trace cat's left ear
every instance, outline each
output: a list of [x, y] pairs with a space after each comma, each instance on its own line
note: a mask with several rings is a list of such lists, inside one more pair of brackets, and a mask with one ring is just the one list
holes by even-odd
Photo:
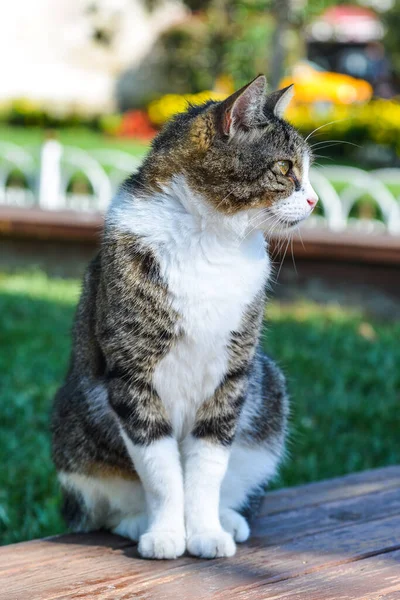
[[271, 93], [266, 98], [264, 108], [264, 112], [266, 116], [271, 113], [277, 117], [282, 118], [289, 104], [293, 97], [294, 93], [294, 86], [292, 83], [291, 85]]
[[220, 106], [223, 134], [232, 136], [236, 131], [241, 129], [248, 130], [258, 125], [263, 119], [263, 109], [265, 101], [266, 85], [266, 79], [264, 75], [259, 75], [258, 77], [226, 99]]

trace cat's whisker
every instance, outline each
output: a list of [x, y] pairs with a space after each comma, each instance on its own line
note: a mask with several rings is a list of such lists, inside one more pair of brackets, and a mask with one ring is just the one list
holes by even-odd
[[216, 207], [217, 210], [227, 199], [235, 190], [236, 189], [232, 189], [218, 204]]
[[284, 254], [283, 255], [278, 272], [277, 277], [277, 281], [279, 278], [279, 276], [285, 259], [289, 245], [290, 240], [288, 240], [287, 243]]
[[294, 251], [293, 246], [294, 232], [292, 232], [290, 238], [291, 248], [292, 260], [294, 268], [296, 275], [298, 275], [297, 268], [295, 262]]
[[317, 142], [311, 146], [312, 149], [316, 148], [321, 149], [332, 146], [341, 144], [345, 144], [352, 145], [352, 146], [360, 148], [361, 146], [355, 143], [345, 140], [325, 140], [323, 141]]
[[302, 244], [303, 250], [305, 250], [304, 242], [303, 242], [301, 234], [301, 229], [298, 225], [296, 228], [297, 233], [298, 233], [301, 244]]
[[283, 225], [282, 224], [279, 218], [274, 215], [275, 218], [266, 232], [266, 236], [268, 236], [268, 239], [272, 239], [270, 238], [273, 237], [275, 232], [279, 226]]
[[267, 222], [276, 218], [275, 215], [269, 215], [258, 223], [254, 223], [260, 216], [262, 217], [265, 215], [257, 215], [252, 219], [254, 219], [251, 223], [252, 227], [251, 228], [240, 241], [244, 241], [250, 234]]
[[289, 238], [285, 237], [282, 236], [280, 244], [276, 254], [276, 258], [278, 258], [282, 255], [282, 251], [285, 245], [286, 242], [287, 244], [288, 239]]
[[331, 121], [320, 126], [314, 129], [305, 139], [306, 142], [310, 139], [312, 135], [321, 129], [330, 125], [348, 120], [348, 118], [344, 118], [346, 119], [342, 119]]
[[[280, 251], [282, 247], [285, 240], [284, 238], [277, 238], [275, 246], [273, 251], [271, 254], [271, 260], [274, 262], [278, 255], [279, 256], [280, 255]], [[270, 235], [273, 235], [273, 230], [271, 230]]]
[[[281, 236], [277, 238], [277, 243], [272, 254], [271, 255], [271, 260], [274, 262], [276, 258], [280, 255], [283, 247], [286, 241], [286, 237], [282, 236]], [[281, 221], [278, 221], [275, 227], [274, 227], [269, 231], [269, 235], [272, 235], [274, 231], [278, 225], [282, 226], [283, 225]]]
[[[333, 157], [328, 157], [330, 156], [317, 154], [313, 156], [316, 158], [321, 158], [332, 161], [334, 160]], [[322, 166], [324, 166], [319, 163], [315, 162], [314, 163], [315, 165]]]

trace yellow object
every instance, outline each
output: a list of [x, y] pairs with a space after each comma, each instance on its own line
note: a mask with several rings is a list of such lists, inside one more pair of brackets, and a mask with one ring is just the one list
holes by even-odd
[[161, 126], [174, 115], [178, 113], [183, 112], [187, 109], [188, 105], [199, 105], [203, 104], [209, 100], [214, 100], [218, 101], [226, 98], [228, 94], [219, 92], [208, 91], [204, 91], [196, 94], [187, 94], [183, 95], [175, 94], [168, 94], [150, 103], [148, 107], [148, 115], [151, 122], [157, 126]]
[[371, 99], [373, 92], [372, 86], [367, 81], [342, 74], [317, 69], [308, 63], [299, 63], [294, 67], [292, 76], [283, 78], [279, 87], [285, 87], [293, 83], [295, 84], [295, 102], [302, 103], [328, 102], [336, 104], [351, 104], [355, 102], [366, 102]]
[[214, 88], [216, 92], [228, 95], [234, 93], [235, 89], [234, 82], [232, 76], [225, 74], [218, 76], [215, 82]]
[[366, 141], [394, 147], [400, 156], [400, 103], [392, 100], [377, 99], [363, 104], [341, 105], [333, 104], [326, 110], [320, 110], [318, 106], [311, 104], [291, 104], [284, 116], [296, 127], [306, 134], [320, 127], [315, 133], [315, 137], [310, 137], [310, 142], [330, 139], [347, 140], [362, 144]]

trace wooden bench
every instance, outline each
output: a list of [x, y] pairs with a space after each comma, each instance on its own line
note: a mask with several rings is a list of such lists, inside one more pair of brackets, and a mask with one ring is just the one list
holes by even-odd
[[253, 523], [253, 535], [250, 542], [239, 547], [236, 557], [210, 561], [184, 557], [176, 561], [149, 561], [138, 558], [136, 545], [125, 539], [105, 533], [73, 534], [11, 545], [0, 549], [0, 600], [130, 600], [134, 599], [153, 600], [256, 600], [265, 599], [330, 600], [400, 600], [400, 467], [389, 467], [313, 484], [271, 492], [265, 498], [260, 515]]

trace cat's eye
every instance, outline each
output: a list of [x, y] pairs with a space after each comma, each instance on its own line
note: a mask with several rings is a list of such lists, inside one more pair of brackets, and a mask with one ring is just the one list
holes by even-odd
[[281, 160], [277, 162], [277, 165], [279, 169], [283, 175], [287, 175], [289, 172], [292, 166], [292, 165], [291, 161], [287, 160]]

